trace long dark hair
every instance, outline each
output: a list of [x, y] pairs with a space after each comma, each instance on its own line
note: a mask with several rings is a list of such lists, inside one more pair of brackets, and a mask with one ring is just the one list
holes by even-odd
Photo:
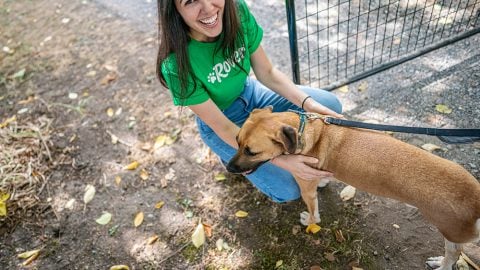
[[[189, 28], [185, 23], [175, 7], [175, 0], [157, 0], [158, 13], [159, 43], [159, 48], [157, 58], [157, 64], [156, 68], [157, 76], [163, 86], [168, 87], [161, 71], [161, 67], [162, 63], [171, 53], [175, 54], [178, 70], [178, 74], [180, 82], [180, 98], [187, 98], [191, 93], [187, 93], [188, 81], [189, 76], [192, 76], [190, 63], [187, 51], [187, 46], [190, 39], [189, 34]], [[231, 56], [237, 48], [241, 47], [244, 43], [238, 10], [235, 0], [225, 0], [223, 19], [223, 28], [220, 37], [219, 48], [216, 50], [221, 50], [224, 57], [227, 58]]]

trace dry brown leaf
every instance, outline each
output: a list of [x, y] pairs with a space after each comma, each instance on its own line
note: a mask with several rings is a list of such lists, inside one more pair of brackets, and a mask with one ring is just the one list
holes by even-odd
[[114, 112], [113, 108], [108, 108], [106, 112], [109, 117], [113, 117], [114, 113]]
[[115, 72], [109, 72], [101, 81], [101, 85], [106, 85], [113, 81], [117, 79], [118, 76], [117, 75]]
[[30, 264], [36, 259], [37, 259], [39, 255], [41, 250], [40, 249], [36, 249], [36, 250], [29, 251], [22, 253], [18, 255], [17, 256], [17, 257], [23, 259], [27, 259], [21, 264], [24, 266], [26, 266]]
[[159, 209], [163, 207], [165, 203], [164, 201], [161, 201], [157, 203], [156, 202], [155, 207], [157, 209]]
[[236, 217], [243, 218], [248, 216], [248, 212], [247, 212], [240, 210], [236, 212], [235, 215]]
[[343, 93], [347, 93], [349, 92], [349, 88], [348, 85], [345, 85], [340, 87], [339, 86], [338, 91]]
[[84, 199], [84, 203], [87, 204], [94, 198], [96, 190], [94, 186], [88, 184], [85, 189]]
[[196, 228], [193, 234], [192, 235], [192, 242], [196, 248], [198, 248], [204, 244], [205, 240], [205, 233], [203, 225], [200, 220], [199, 223]]
[[439, 112], [444, 114], [448, 114], [452, 113], [452, 109], [447, 106], [448, 105], [441, 104], [437, 104], [435, 107], [435, 109]]
[[111, 267], [110, 266], [110, 270], [130, 270], [129, 266], [125, 265], [115, 265]]
[[139, 162], [135, 161], [134, 161], [128, 165], [124, 167], [124, 170], [134, 170], [139, 166]]
[[138, 212], [140, 213], [137, 213], [134, 219], [134, 226], [136, 227], [140, 226], [143, 222], [144, 218], [144, 213], [142, 212]]
[[310, 233], [314, 234], [318, 233], [321, 229], [322, 228], [318, 225], [314, 223], [313, 224], [309, 224], [306, 229], [306, 233]]
[[120, 176], [115, 176], [115, 184], [118, 186], [120, 186], [122, 180]]
[[206, 236], [209, 238], [212, 236], [212, 229], [211, 225], [204, 223], [202, 223], [205, 231]]
[[148, 172], [144, 169], [143, 168], [140, 172], [140, 178], [145, 181], [148, 180], [149, 176]]
[[159, 237], [158, 235], [154, 235], [148, 238], [150, 239], [147, 240], [147, 244], [150, 245], [151, 245], [157, 241]]

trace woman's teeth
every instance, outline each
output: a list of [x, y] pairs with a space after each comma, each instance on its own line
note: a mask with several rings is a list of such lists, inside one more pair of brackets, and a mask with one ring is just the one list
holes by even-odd
[[215, 23], [217, 19], [218, 15], [217, 13], [216, 15], [215, 15], [211, 17], [206, 19], [200, 20], [200, 22], [204, 24], [211, 25]]

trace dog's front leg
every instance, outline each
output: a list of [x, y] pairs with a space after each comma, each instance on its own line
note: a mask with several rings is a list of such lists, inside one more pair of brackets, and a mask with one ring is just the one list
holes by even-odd
[[318, 223], [320, 222], [320, 218], [318, 206], [317, 187], [319, 181], [312, 181], [300, 179], [296, 179], [301, 191], [301, 196], [307, 207], [307, 212], [302, 212], [300, 215], [300, 224], [307, 226], [311, 224]]
[[458, 260], [462, 250], [462, 244], [457, 244], [449, 241], [445, 239], [445, 255], [443, 258], [442, 256], [438, 257], [432, 257], [427, 260], [426, 264], [435, 270], [453, 270], [453, 265], [456, 264], [457, 260]]

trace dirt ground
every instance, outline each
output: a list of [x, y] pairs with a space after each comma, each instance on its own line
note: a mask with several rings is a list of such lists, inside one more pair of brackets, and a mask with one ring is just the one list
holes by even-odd
[[[15, 115], [19, 124], [38, 124], [39, 120], [48, 122], [48, 148], [51, 159], [44, 161], [49, 165], [44, 186], [39, 189], [38, 206], [21, 216], [10, 215], [0, 221], [0, 269], [108, 269], [114, 265], [127, 265], [132, 269], [350, 269], [354, 266], [366, 269], [426, 269], [424, 262], [429, 257], [443, 254], [443, 239], [436, 229], [424, 221], [415, 209], [404, 204], [358, 191], [354, 199], [344, 202], [338, 196], [345, 184], [334, 182], [319, 192], [322, 231], [314, 235], [306, 233], [297, 220], [304, 206], [300, 200], [283, 204], [273, 203], [241, 177], [228, 174], [202, 143], [196, 131], [193, 115], [186, 109], [180, 110], [172, 105], [168, 92], [161, 87], [155, 76], [156, 32], [152, 27], [138, 28], [138, 21], [126, 19], [125, 14], [96, 1], [22, 1], [0, 0], [0, 99], [0, 123]], [[350, 86], [348, 92], [336, 91], [349, 118], [396, 124], [443, 127], [480, 127], [480, 36], [476, 35]], [[288, 47], [282, 16], [269, 16], [268, 9], [283, 12], [281, 1], [267, 1], [251, 7], [266, 31], [264, 43], [275, 65], [289, 73]], [[432, 136], [394, 134], [398, 138], [418, 146], [431, 143], [441, 147], [433, 153], [459, 163], [480, 180], [480, 148], [479, 144], [447, 145]], [[212, 234], [198, 250], [191, 243], [191, 236], [199, 220], [211, 226]], [[41, 248], [39, 257], [25, 268], [17, 254]], [[94, 185], [96, 192], [91, 202], [83, 203], [86, 185]], [[104, 226], [95, 222], [105, 211], [112, 214], [112, 220]], [[446, 104], [453, 110], [449, 115], [435, 111], [436, 104]], [[143, 221], [137, 228], [133, 222], [139, 212], [145, 213]], [[478, 255], [478, 244], [467, 248], [467, 254]], [[152, 21], [156, 21], [154, 9], [142, 15]], [[129, 171], [124, 167], [136, 160], [139, 168]], [[234, 215], [238, 210], [247, 211], [248, 217], [240, 218]], [[368, 83], [367, 91], [357, 91], [359, 83]], [[155, 242], [147, 243], [152, 236], [159, 236]], [[165, 144], [159, 147], [159, 135]]]

